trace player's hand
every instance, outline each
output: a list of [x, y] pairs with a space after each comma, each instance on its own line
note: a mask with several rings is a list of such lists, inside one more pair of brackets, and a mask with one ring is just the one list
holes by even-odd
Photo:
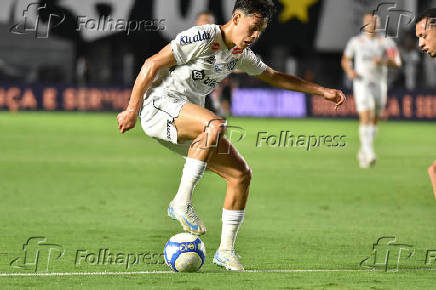
[[347, 73], [348, 78], [352, 80], [359, 79], [361, 76], [354, 70], [352, 70], [348, 72]]
[[387, 61], [383, 59], [375, 57], [373, 60], [374, 64], [377, 65], [386, 65], [387, 63]]
[[120, 113], [117, 115], [118, 127], [119, 129], [122, 134], [135, 127], [137, 116], [137, 114], [135, 112], [131, 111], [124, 111]]
[[325, 88], [323, 96], [326, 100], [336, 103], [335, 110], [337, 110], [339, 106], [340, 106], [346, 101], [346, 97], [341, 90], [329, 89]]

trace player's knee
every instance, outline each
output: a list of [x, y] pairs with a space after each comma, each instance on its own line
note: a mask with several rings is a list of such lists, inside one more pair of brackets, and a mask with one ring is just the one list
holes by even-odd
[[244, 169], [239, 170], [235, 176], [234, 177], [234, 181], [238, 183], [239, 184], [246, 185], [246, 186], [250, 185], [252, 177], [252, 171], [250, 167], [246, 164], [245, 163]]
[[219, 140], [225, 134], [227, 126], [227, 122], [225, 120], [221, 119], [213, 119], [215, 120], [210, 120], [205, 128], [205, 132], [209, 140], [208, 140], [211, 144], [215, 145]]

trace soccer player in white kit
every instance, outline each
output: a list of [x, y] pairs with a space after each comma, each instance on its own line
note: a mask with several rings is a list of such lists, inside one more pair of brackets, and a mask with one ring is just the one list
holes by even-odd
[[222, 223], [221, 242], [212, 262], [229, 270], [239, 271], [244, 269], [235, 250], [234, 245], [238, 230], [244, 218], [244, 211], [248, 195], [252, 172], [243, 157], [224, 135], [226, 127], [226, 121], [203, 108], [205, 96], [213, 91], [216, 85], [234, 70], [241, 70], [275, 87], [321, 96], [339, 106], [346, 100], [342, 91], [326, 88], [274, 70], [265, 65], [249, 48], [262, 34], [273, 14], [274, 6], [269, 0], [237, 0], [232, 17], [224, 26], [210, 25], [197, 26], [182, 32], [157, 54], [146, 60], [135, 82], [127, 109], [117, 116], [119, 131], [123, 133], [134, 127], [139, 113], [142, 127], [146, 134], [172, 150], [184, 155], [186, 159], [178, 191], [168, 208], [168, 215], [172, 218], [178, 220], [184, 229], [194, 234], [201, 235], [206, 232], [206, 228], [192, 206], [192, 195], [194, 188], [203, 175], [206, 168], [221, 176], [227, 183], [227, 190], [222, 213]]
[[387, 98], [388, 66], [397, 67], [401, 67], [401, 59], [396, 44], [392, 39], [377, 34], [376, 32], [380, 25], [377, 17], [372, 14], [366, 14], [363, 19], [364, 27], [364, 32], [357, 36], [351, 38], [346, 47], [342, 59], [342, 66], [348, 77], [353, 80], [353, 88], [356, 106], [359, 114], [360, 123], [359, 128], [359, 134], [361, 146], [358, 154], [359, 166], [362, 168], [368, 168], [374, 165], [376, 161], [376, 156], [373, 145], [377, 132], [377, 124], [380, 116], [386, 106]]

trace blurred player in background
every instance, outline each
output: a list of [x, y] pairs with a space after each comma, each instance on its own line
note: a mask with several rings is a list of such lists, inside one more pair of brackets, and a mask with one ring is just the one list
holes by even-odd
[[227, 124], [225, 120], [208, 110], [204, 109], [204, 98], [213, 91], [217, 85], [237, 68], [275, 87], [317, 95], [340, 106], [345, 100], [344, 94], [338, 90], [325, 88], [284, 73], [273, 70], [266, 65], [251, 51], [250, 47], [266, 28], [274, 13], [274, 4], [267, 0], [237, 0], [230, 20], [224, 26], [210, 25], [196, 26], [180, 34], [157, 54], [146, 60], [135, 82], [127, 109], [117, 116], [119, 131], [123, 133], [134, 127], [139, 113], [142, 126], [146, 134], [168, 148], [187, 157], [185, 163], [178, 192], [168, 206], [168, 216], [179, 221], [183, 229], [199, 235], [206, 234], [206, 228], [192, 205], [193, 190], [207, 168], [219, 175], [227, 182], [227, 190], [222, 213], [222, 229], [220, 245], [214, 256], [213, 262], [230, 270], [240, 271], [244, 269], [234, 248], [238, 230], [244, 218], [252, 173], [243, 157], [224, 135]]
[[[429, 55], [434, 58], [436, 57], [436, 8], [425, 10], [416, 20], [416, 35], [419, 40], [418, 44], [420, 49], [425, 52]], [[435, 199], [436, 197], [436, 160], [428, 169], [428, 173], [430, 177], [432, 183]]]
[[353, 88], [356, 105], [360, 120], [359, 133], [361, 147], [358, 153], [359, 166], [362, 168], [368, 168], [376, 164], [376, 156], [373, 143], [377, 133], [377, 126], [378, 120], [386, 105], [387, 99], [388, 66], [397, 67], [401, 67], [401, 59], [396, 44], [392, 39], [380, 36], [376, 32], [380, 25], [378, 17], [372, 14], [366, 14], [363, 19], [364, 27], [364, 31], [359, 35], [352, 38], [348, 43], [345, 49], [342, 59], [342, 66], [348, 77], [353, 80]]
[[210, 24], [215, 24], [216, 20], [214, 14], [210, 11], [206, 10], [199, 13], [197, 16], [195, 25], [198, 26], [200, 26]]

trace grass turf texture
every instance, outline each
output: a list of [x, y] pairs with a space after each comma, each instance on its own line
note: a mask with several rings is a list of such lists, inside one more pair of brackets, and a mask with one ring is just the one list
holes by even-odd
[[[426, 169], [436, 157], [435, 152], [436, 137], [434, 123], [382, 122], [376, 144], [378, 163], [375, 169], [364, 170], [357, 168], [356, 153], [358, 149], [357, 121], [309, 120], [240, 119], [230, 119], [229, 124], [246, 129], [246, 138], [236, 144], [254, 172], [245, 221], [238, 236], [237, 247], [247, 270], [292, 269], [362, 269], [358, 263], [371, 254], [373, 244], [382, 236], [397, 236], [397, 242], [413, 245], [416, 253], [409, 259], [401, 255], [399, 272], [370, 271], [366, 272], [240, 273], [226, 272], [212, 264], [213, 253], [219, 245], [221, 208], [225, 193], [225, 183], [211, 172], [205, 174], [194, 195], [194, 205], [208, 228], [207, 236], [202, 237], [207, 249], [206, 261], [201, 273], [55, 277], [0, 277], [0, 289], [29, 287], [58, 288], [78, 287], [103, 288], [143, 288], [220, 289], [225, 288], [314, 289], [392, 289], [433, 288], [435, 274], [425, 262], [426, 250], [436, 248], [436, 234], [434, 230], [435, 205]], [[82, 272], [167, 271], [166, 265], [135, 264], [126, 269], [126, 265], [92, 265], [82, 260], [75, 266], [77, 250], [86, 250], [87, 254], [110, 248], [110, 253], [161, 253], [165, 242], [173, 235], [182, 231], [180, 225], [166, 216], [167, 206], [177, 189], [184, 160], [144, 135], [139, 125], [125, 136], [119, 135], [114, 114], [34, 113], [0, 113], [0, 217], [2, 232], [0, 236], [0, 273], [31, 273], [35, 271], [12, 268], [9, 264], [14, 258], [23, 256], [22, 246], [30, 236], [45, 236], [48, 242], [62, 245], [66, 252], [63, 257], [50, 263], [48, 272]], [[315, 148], [308, 152], [303, 148], [288, 148], [256, 147], [257, 132], [265, 131], [278, 136], [281, 130], [288, 130], [295, 134], [316, 135], [347, 135], [345, 148]]]

